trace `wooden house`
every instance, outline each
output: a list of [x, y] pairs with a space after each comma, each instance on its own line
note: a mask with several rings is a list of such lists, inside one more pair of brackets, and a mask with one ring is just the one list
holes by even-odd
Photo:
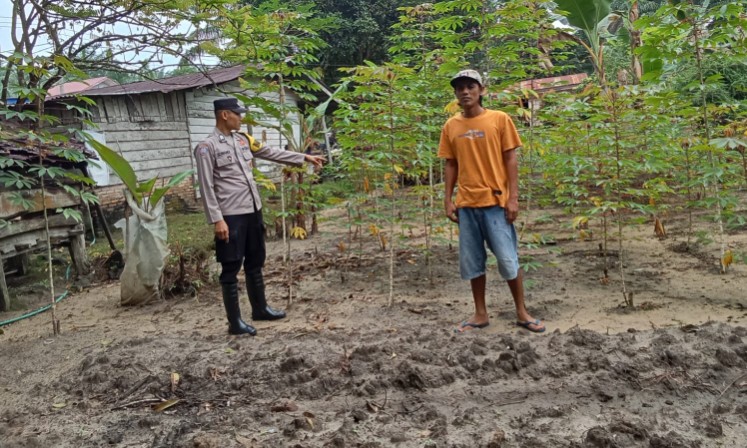
[[502, 92], [491, 94], [493, 98], [498, 98], [507, 92], [512, 99], [517, 95], [522, 96], [521, 91], [530, 91], [535, 92], [520, 100], [521, 107], [535, 112], [542, 107], [544, 95], [549, 93], [570, 92], [579, 90], [587, 81], [588, 75], [584, 73], [573, 74], [544, 78], [533, 79], [522, 81], [511, 86]]
[[[121, 154], [133, 167], [140, 181], [156, 177], [166, 180], [178, 172], [195, 168], [192, 149], [214, 129], [213, 100], [238, 92], [248, 96], [253, 93], [242, 89], [239, 79], [244, 72], [244, 66], [234, 66], [201, 73], [188, 74], [161, 79], [85, 90], [76, 93], [96, 101], [96, 107], [89, 107], [93, 126], [85, 124], [80, 114], [65, 105], [73, 103], [86, 108], [85, 103], [77, 102], [74, 95], [64, 94], [47, 97], [45, 104], [47, 114], [58, 116], [63, 126], [79, 126], [98, 140]], [[97, 183], [97, 192], [105, 209], [123, 203], [121, 181], [105, 167], [101, 170], [92, 170], [92, 176]], [[276, 130], [255, 127], [249, 131], [260, 141], [265, 137], [267, 145], [282, 148], [287, 142]], [[170, 197], [177, 196], [188, 203], [193, 203], [199, 194], [194, 188], [194, 179], [189, 179], [171, 191]], [[290, 104], [297, 104], [300, 100], [293, 92], [287, 92], [286, 101]], [[261, 171], [270, 172], [270, 163], [259, 166]], [[295, 125], [296, 136], [300, 134], [300, 125]], [[265, 121], [272, 122], [269, 118], [259, 116]]]

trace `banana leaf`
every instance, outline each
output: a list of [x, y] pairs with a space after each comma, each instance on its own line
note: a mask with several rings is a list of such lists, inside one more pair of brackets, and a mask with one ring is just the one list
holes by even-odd
[[151, 206], [155, 206], [168, 191], [171, 188], [179, 184], [185, 179], [193, 174], [194, 170], [188, 170], [179, 173], [173, 176], [166, 185], [162, 187], [156, 188], [152, 194], [149, 199]]
[[606, 17], [610, 14], [612, 1], [610, 0], [554, 0], [559, 8], [567, 12], [566, 17], [570, 25], [580, 29], [590, 35], [596, 33], [598, 24]]
[[109, 165], [116, 175], [120, 178], [134, 198], [140, 203], [142, 200], [142, 196], [139, 192], [137, 177], [130, 164], [121, 156], [107, 146], [97, 141], [89, 135], [85, 133], [89, 144], [93, 147], [104, 162]]

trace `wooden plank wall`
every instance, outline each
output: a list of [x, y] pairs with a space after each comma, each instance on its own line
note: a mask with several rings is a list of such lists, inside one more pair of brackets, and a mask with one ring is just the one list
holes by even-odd
[[[108, 146], [121, 154], [133, 167], [140, 181], [154, 177], [169, 178], [176, 173], [193, 168], [191, 156], [190, 143], [187, 121], [187, 109], [183, 90], [166, 94], [158, 92], [135, 95], [124, 95], [95, 97], [98, 107], [94, 112], [93, 120], [98, 126], [97, 131], [104, 134]], [[112, 173], [112, 185], [122, 182]]]

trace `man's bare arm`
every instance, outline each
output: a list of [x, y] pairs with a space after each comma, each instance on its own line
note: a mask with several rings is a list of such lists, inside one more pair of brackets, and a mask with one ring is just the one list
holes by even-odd
[[512, 149], [513, 150], [504, 151], [502, 155], [508, 178], [509, 196], [506, 208], [506, 213], [507, 219], [511, 224], [517, 219], [519, 212], [519, 199], [518, 172], [518, 160], [516, 150]]
[[453, 222], [458, 222], [457, 210], [452, 198], [458, 176], [458, 163], [456, 159], [446, 159], [445, 164], [445, 193], [444, 204], [446, 216]]

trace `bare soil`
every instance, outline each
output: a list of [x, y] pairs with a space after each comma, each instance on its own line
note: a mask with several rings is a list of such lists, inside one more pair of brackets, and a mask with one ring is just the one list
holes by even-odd
[[[520, 251], [537, 268], [525, 273], [529, 312], [545, 320], [547, 332], [538, 335], [516, 327], [510, 292], [492, 267], [489, 271], [491, 326], [459, 335], [452, 329], [473, 311], [468, 282], [459, 279], [457, 244], [449, 244], [447, 230], [440, 235], [429, 268], [421, 249], [422, 231], [415, 228], [396, 238], [393, 305], [389, 308], [389, 253], [380, 251], [374, 238], [367, 235], [361, 253], [348, 246], [340, 215], [321, 224], [322, 233], [303, 241], [293, 240], [294, 302], [289, 306], [283, 241], [269, 241], [265, 274], [272, 306], [288, 308], [289, 318], [278, 322], [255, 322], [260, 334], [254, 338], [228, 336], [219, 287], [209, 283], [196, 295], [135, 308], [120, 308], [118, 282], [94, 286], [72, 294], [58, 305], [63, 334], [53, 339], [48, 313], [1, 328], [0, 343], [0, 445], [4, 447], [426, 447], [745, 447], [747, 432], [747, 266], [735, 263], [725, 275], [717, 273], [718, 244], [696, 244], [683, 252], [683, 229], [670, 229], [669, 239], [657, 240], [650, 223], [626, 230], [623, 266], [627, 291], [633, 291], [635, 309], [624, 308], [616, 240], [611, 241], [606, 280], [598, 228], [592, 241], [580, 241], [559, 215], [549, 215], [523, 234], [525, 241], [540, 233], [546, 242]], [[747, 247], [745, 231], [726, 236], [734, 250]]]

